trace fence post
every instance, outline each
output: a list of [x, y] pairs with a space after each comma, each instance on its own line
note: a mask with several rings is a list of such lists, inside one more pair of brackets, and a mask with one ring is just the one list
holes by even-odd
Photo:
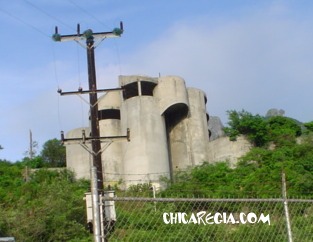
[[288, 236], [288, 242], [293, 242], [292, 235], [290, 220], [288, 208], [287, 193], [286, 187], [286, 183], [285, 174], [283, 170], [282, 173], [282, 193], [284, 204], [284, 209], [285, 213], [286, 221]]

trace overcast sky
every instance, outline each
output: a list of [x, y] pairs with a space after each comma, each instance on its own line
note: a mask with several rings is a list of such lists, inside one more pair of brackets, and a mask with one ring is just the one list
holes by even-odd
[[39, 143], [40, 148], [46, 140], [60, 137], [60, 130], [68, 131], [74, 128], [88, 125], [88, 106], [78, 97], [60, 96], [56, 92], [58, 88], [68, 91], [76, 90], [80, 86], [87, 88], [86, 50], [74, 42], [54, 43], [51, 38], [57, 24], [60, 34], [75, 34], [77, 22], [83, 31], [90, 28], [95, 32], [109, 31], [118, 26], [120, 20], [124, 22], [125, 31], [121, 38], [104, 40], [96, 49], [97, 80], [99, 88], [118, 87], [118, 75], [134, 75], [139, 74], [153, 76], [177, 75], [185, 79], [187, 86], [205, 90], [208, 99], [207, 108], [210, 115], [220, 117], [225, 125], [227, 121], [226, 110], [244, 110], [257, 114], [265, 115], [268, 109], [273, 108], [284, 109], [286, 115], [304, 122], [313, 121], [313, 67], [313, 1], [297, 0], [199, 0], [195, 1], [179, 0], [140, 1], [104, 0], [21, 0], [7, 1], [1, 0], [0, 4], [1, 54], [0, 62], [1, 98], [0, 144], [4, 149], [0, 151], [0, 158], [12, 161], [21, 160], [29, 146], [29, 129], [33, 134], [33, 139]]

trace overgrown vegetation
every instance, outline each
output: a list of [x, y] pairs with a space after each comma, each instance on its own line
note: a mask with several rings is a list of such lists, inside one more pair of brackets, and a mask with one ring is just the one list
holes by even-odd
[[287, 181], [288, 195], [294, 197], [313, 197], [313, 128], [312, 121], [303, 125], [291, 118], [281, 116], [263, 117], [259, 115], [254, 115], [244, 110], [239, 112], [235, 111], [229, 111], [229, 127], [225, 128], [226, 134], [234, 141], [240, 135], [246, 136], [254, 146], [246, 155], [241, 158], [236, 167], [232, 169], [226, 161], [214, 164], [210, 164], [206, 163], [189, 171], [176, 174], [175, 183], [169, 184], [169, 188], [162, 194], [167, 197], [170, 194], [184, 196], [217, 197], [241, 197], [262, 198], [281, 197], [281, 190], [282, 184], [281, 175], [283, 171], [286, 175]]
[[[271, 142], [277, 145], [281, 146], [290, 144], [295, 142], [296, 137], [299, 137], [302, 133], [302, 128], [298, 122], [292, 118], [280, 116], [264, 117], [258, 115], [254, 115], [244, 110], [238, 112], [233, 110], [228, 112], [229, 119], [228, 123], [228, 127], [224, 128], [225, 133], [230, 137], [230, 140], [235, 141], [238, 135], [243, 135], [247, 137], [254, 146], [259, 147], [266, 147]], [[311, 124], [306, 124], [309, 130]]]
[[[205, 163], [188, 171], [176, 173], [174, 184], [164, 178], [164, 182], [168, 182], [168, 188], [156, 196], [173, 197], [200, 197], [223, 198], [231, 197], [252, 198], [266, 198], [281, 197], [281, 172], [285, 172], [287, 180], [287, 192], [289, 197], [303, 197], [312, 199], [313, 195], [313, 122], [301, 124], [293, 119], [280, 116], [264, 117], [244, 111], [239, 112], [229, 111], [229, 125], [225, 130], [226, 134], [234, 141], [240, 135], [246, 136], [254, 146], [249, 153], [242, 157], [235, 168], [231, 168], [226, 161], [213, 164]], [[8, 161], [0, 160], [0, 236], [14, 236], [17, 241], [90, 241], [91, 237], [85, 227], [86, 221], [86, 210], [83, 195], [89, 188], [89, 182], [82, 180], [75, 180], [74, 175], [65, 169], [60, 171], [50, 171], [45, 168], [63, 166], [65, 154], [62, 145], [56, 140], [45, 143], [44, 150], [39, 155], [32, 158], [25, 158], [21, 161], [13, 164]], [[159, 217], [155, 218], [145, 217], [145, 212], [154, 211], [156, 204], [143, 204], [140, 210], [142, 217], [138, 228], [134, 228], [134, 221], [138, 218], [137, 214], [133, 214], [134, 207], [126, 205], [122, 208], [117, 208], [118, 216], [127, 216], [127, 222], [116, 224], [116, 233], [120, 233], [121, 238], [126, 238], [125, 231], [131, 232], [137, 229], [141, 233], [143, 240], [147, 239], [148, 231], [163, 226], [165, 230], [170, 229], [173, 240], [180, 238], [172, 228], [163, 224]], [[152, 197], [151, 184], [139, 184], [132, 187], [123, 195]], [[44, 168], [30, 174], [26, 168]], [[236, 233], [241, 234], [246, 233], [246, 226], [242, 226]], [[173, 211], [181, 208], [176, 204], [170, 204]], [[228, 227], [224, 230], [221, 225], [217, 233], [224, 234]], [[164, 206], [164, 211], [169, 211], [168, 205]], [[256, 229], [252, 234], [257, 234], [258, 230]], [[207, 231], [207, 226], [202, 229]], [[157, 213], [162, 214], [160, 209]]]
[[[245, 135], [254, 146], [238, 163], [235, 168], [230, 168], [227, 161], [211, 164], [205, 163], [188, 171], [178, 172], [173, 183], [167, 179], [162, 179], [168, 183], [168, 188], [157, 195], [159, 197], [173, 197], [228, 198], [282, 198], [282, 172], [286, 173], [287, 187], [287, 195], [291, 198], [313, 198], [313, 127], [312, 122], [302, 125], [298, 122], [290, 118], [279, 116], [265, 118], [259, 115], [253, 115], [245, 111], [240, 112], [230, 111], [230, 126], [226, 130], [231, 139], [235, 140], [238, 135]], [[127, 240], [132, 241], [144, 241], [148, 238], [160, 241], [259, 241], [288, 241], [282, 203], [241, 203], [195, 202], [151, 203], [137, 201], [132, 203], [128, 202], [120, 202], [117, 211], [120, 216], [111, 241]], [[161, 220], [163, 212], [179, 212], [217, 211], [215, 210], [236, 212], [245, 211], [265, 212], [271, 215], [272, 219], [271, 226], [257, 225], [234, 225], [202, 226], [190, 224], [186, 225], [179, 224], [171, 225], [165, 225]], [[289, 210], [291, 218], [293, 235], [296, 241], [311, 241], [310, 231], [312, 230], [311, 204], [289, 204]], [[150, 184], [141, 184], [131, 188], [131, 192], [152, 198], [152, 193], [149, 189]]]
[[195, 168], [188, 172], [182, 172], [176, 175], [175, 183], [170, 185], [168, 189], [162, 193], [163, 196], [200, 197], [212, 197], [216, 198], [227, 197], [264, 198], [282, 197], [282, 180], [281, 175], [283, 170], [285, 172], [287, 179], [288, 196], [293, 197], [302, 197], [313, 198], [313, 142], [304, 143], [302, 144], [294, 144], [293, 146], [276, 148], [272, 150], [256, 147], [243, 157], [241, 159], [235, 168], [230, 168], [228, 162], [221, 162], [213, 164], [205, 163]]
[[82, 180], [75, 180], [73, 174], [67, 170], [57, 171], [50, 171], [46, 169], [42, 169], [34, 173], [29, 176], [29, 181], [25, 182], [25, 171], [23, 163], [13, 164], [6, 161], [0, 161], [0, 236], [14, 236], [17, 241], [90, 241], [90, 236], [85, 228], [86, 220], [85, 203], [83, 200], [83, 194], [89, 189], [89, 182]]

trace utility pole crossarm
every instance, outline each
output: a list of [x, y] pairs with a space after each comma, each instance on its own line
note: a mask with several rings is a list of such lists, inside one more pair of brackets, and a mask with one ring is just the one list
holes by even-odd
[[78, 91], [72, 91], [64, 92], [60, 89], [59, 88], [57, 92], [62, 96], [65, 95], [82, 94], [86, 94], [95, 93], [104, 92], [117, 91], [121, 91], [125, 89], [121, 88], [115, 88], [105, 89], [89, 90], [84, 90], [80, 88]]
[[90, 29], [87, 30], [82, 33], [80, 33], [80, 26], [78, 23], [77, 28], [77, 34], [65, 35], [60, 35], [58, 32], [58, 27], [55, 27], [55, 33], [52, 37], [54, 41], [62, 42], [65, 41], [73, 41], [73, 40], [77, 41], [90, 38], [90, 37], [103, 39], [108, 38], [120, 37], [121, 35], [124, 31], [122, 22], [120, 22], [120, 26], [119, 28], [115, 28], [111, 31], [107, 32], [103, 32], [93, 33], [94, 32]]

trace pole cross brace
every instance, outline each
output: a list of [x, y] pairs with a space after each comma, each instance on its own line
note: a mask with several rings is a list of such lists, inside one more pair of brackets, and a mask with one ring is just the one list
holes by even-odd
[[[61, 131], [61, 141], [63, 144], [66, 143], [74, 143], [79, 144], [87, 151], [92, 155], [96, 156], [100, 154], [112, 144], [113, 142], [118, 141], [124, 141], [126, 138], [129, 143], [130, 139], [130, 131], [128, 127], [127, 129], [127, 134], [124, 136], [116, 136], [96, 137], [86, 137], [85, 130], [82, 130], [82, 137], [80, 138], [64, 138], [64, 133], [65, 132]], [[97, 152], [94, 152], [94, 151], [90, 149], [86, 143], [90, 144], [93, 140], [100, 140], [101, 143], [104, 144], [101, 149]]]
[[88, 152], [92, 155], [96, 156], [100, 154], [110, 146], [113, 141], [111, 140], [103, 142], [106, 144], [97, 152], [94, 152], [94, 151], [90, 149], [91, 148], [87, 146], [86, 143], [80, 142], [79, 144]]

